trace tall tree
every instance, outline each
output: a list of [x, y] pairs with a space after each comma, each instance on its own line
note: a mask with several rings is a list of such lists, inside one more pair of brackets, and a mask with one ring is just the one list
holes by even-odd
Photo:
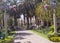
[[38, 3], [36, 7], [36, 14], [39, 18], [40, 16], [41, 23], [43, 26], [42, 22], [45, 21], [47, 22], [47, 26], [48, 26], [48, 22], [52, 20], [50, 12], [52, 12], [48, 9], [49, 10], [45, 9], [44, 5], [45, 7], [45, 3]]

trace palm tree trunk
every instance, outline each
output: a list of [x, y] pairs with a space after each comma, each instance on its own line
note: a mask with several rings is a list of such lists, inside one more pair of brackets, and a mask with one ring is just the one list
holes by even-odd
[[29, 30], [29, 17], [27, 17], [27, 30]]
[[17, 26], [17, 14], [15, 14], [14, 17], [14, 27], [16, 30]]
[[24, 16], [24, 26], [25, 24], [25, 14]]
[[30, 23], [31, 25], [31, 21], [32, 17], [30, 17]]

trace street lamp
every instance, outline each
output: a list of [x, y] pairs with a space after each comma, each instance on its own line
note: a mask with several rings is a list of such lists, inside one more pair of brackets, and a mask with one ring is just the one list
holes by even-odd
[[[54, 35], [58, 34], [57, 33], [57, 26], [56, 15], [56, 6], [57, 8], [56, 0], [50, 0], [50, 5], [53, 10], [53, 17], [54, 29]], [[44, 5], [45, 10], [49, 10], [49, 5], [47, 4]]]
[[54, 29], [54, 35], [58, 34], [57, 33], [57, 23], [56, 18], [57, 20], [56, 15], [56, 6], [57, 8], [56, 0], [50, 0], [50, 5], [53, 10], [53, 17]]
[[1, 0], [5, 3], [3, 3], [3, 8], [2, 8], [4, 11], [4, 15], [3, 13], [4, 18], [4, 22], [5, 34], [6, 38], [8, 35], [8, 31], [7, 26], [8, 28], [7, 21], [7, 14], [6, 16], [7, 12], [6, 14], [7, 11], [10, 7], [10, 3], [7, 3], [8, 0]]
[[7, 10], [6, 12], [7, 7], [6, 2], [8, 0], [3, 0], [4, 4], [4, 8], [3, 6], [4, 12], [4, 22], [5, 34], [6, 38], [8, 36], [8, 32], [6, 31], [8, 31], [7, 26], [7, 15], [6, 14]]

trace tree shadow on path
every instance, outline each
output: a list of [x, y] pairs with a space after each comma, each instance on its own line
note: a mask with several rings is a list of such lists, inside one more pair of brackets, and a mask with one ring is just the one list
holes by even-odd
[[13, 39], [18, 39], [22, 40], [23, 39], [27, 39], [23, 36], [29, 36], [33, 34], [29, 33], [26, 33], [22, 32], [24, 33], [16, 33], [15, 38]]

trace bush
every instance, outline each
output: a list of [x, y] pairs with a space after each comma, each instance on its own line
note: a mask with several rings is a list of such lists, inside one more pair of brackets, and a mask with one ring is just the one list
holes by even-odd
[[5, 43], [12, 43], [13, 40], [9, 38], [6, 38], [5, 41]]
[[52, 37], [53, 35], [54, 37], [54, 34], [51, 30], [48, 34], [48, 38]]
[[[51, 26], [50, 27], [50, 31], [54, 32], [54, 25], [53, 25]], [[60, 27], [58, 27], [57, 30], [58, 33], [60, 33]]]
[[50, 31], [54, 31], [54, 25], [53, 25], [51, 26], [50, 27]]
[[60, 27], [57, 28], [58, 33], [60, 33]]
[[54, 42], [60, 42], [60, 37], [56, 36], [52, 36], [51, 38], [50, 36], [50, 40]]
[[11, 17], [8, 21], [8, 25], [11, 26], [13, 22], [12, 18]]
[[[50, 25], [50, 30], [48, 34], [48, 38], [52, 37], [53, 35], [54, 37], [54, 25], [52, 25], [51, 27]], [[57, 36], [60, 36], [60, 33], [57, 33]]]
[[13, 36], [8, 36], [7, 39], [6, 37], [4, 42], [7, 43], [13, 43]]
[[49, 38], [54, 36], [54, 26], [52, 26], [54, 25], [50, 26], [50, 31], [48, 33], [48, 38], [51, 39]]
[[57, 34], [57, 36], [54, 36], [54, 32], [51, 31], [48, 33], [48, 37], [50, 41], [56, 42], [60, 42], [60, 33]]
[[14, 35], [15, 33], [15, 31], [11, 31], [10, 33], [9, 31], [9, 35]]
[[0, 40], [0, 43], [4, 42], [4, 40]]
[[60, 33], [58, 33], [59, 38], [60, 37]]

